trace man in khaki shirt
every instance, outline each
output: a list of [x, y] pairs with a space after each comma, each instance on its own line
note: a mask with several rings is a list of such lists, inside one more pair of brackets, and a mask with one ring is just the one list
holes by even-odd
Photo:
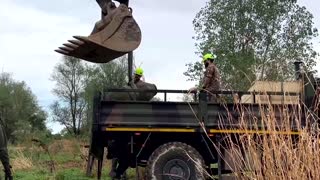
[[[212, 102], [216, 102], [217, 100], [217, 96], [211, 92], [215, 91], [220, 91], [220, 74], [218, 69], [214, 61], [216, 59], [216, 55], [210, 54], [205, 54], [203, 57], [203, 62], [205, 66], [206, 69], [204, 73], [204, 77], [201, 84], [202, 84], [202, 89], [206, 92], [208, 93], [208, 101]], [[190, 90], [191, 92], [195, 92], [196, 90], [195, 88], [191, 88]]]

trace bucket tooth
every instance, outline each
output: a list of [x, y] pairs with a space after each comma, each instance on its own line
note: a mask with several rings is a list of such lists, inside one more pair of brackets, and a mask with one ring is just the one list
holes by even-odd
[[56, 52], [61, 53], [59, 54], [69, 55], [69, 53], [60, 49], [53, 50]]
[[87, 37], [81, 36], [73, 36], [74, 38], [80, 41], [85, 42], [90, 42]]
[[79, 47], [80, 46], [70, 43], [64, 43], [63, 45], [70, 48], [75, 49]]
[[73, 49], [66, 47], [60, 47], [58, 48], [64, 51], [69, 52], [70, 52], [74, 50], [75, 49]]
[[83, 41], [75, 40], [68, 40], [68, 42], [69, 42], [76, 45], [80, 46], [84, 44], [84, 42]]

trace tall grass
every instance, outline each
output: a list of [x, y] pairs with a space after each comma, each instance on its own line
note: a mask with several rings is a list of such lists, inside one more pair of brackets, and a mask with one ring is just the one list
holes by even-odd
[[[320, 179], [320, 147], [318, 123], [319, 118], [312, 109], [308, 109], [303, 105], [299, 104], [281, 105], [272, 105], [270, 102], [265, 105], [260, 104], [258, 114], [250, 109], [250, 106], [237, 103], [234, 109], [240, 114], [236, 129], [244, 132], [237, 134], [223, 134], [224, 139], [222, 143], [224, 148], [217, 150], [225, 163], [225, 167], [230, 169], [238, 179]], [[229, 111], [227, 118], [230, 123], [234, 122], [234, 118]], [[221, 118], [220, 128], [225, 129], [226, 120]], [[294, 130], [300, 134], [289, 134]], [[265, 131], [260, 131], [262, 126]], [[302, 116], [305, 111], [305, 117]], [[315, 107], [319, 106], [318, 102]]]
[[22, 150], [17, 148], [15, 152], [15, 158], [12, 159], [11, 164], [13, 168], [13, 171], [22, 170], [30, 169], [34, 167], [34, 165], [31, 158], [25, 156], [25, 155], [22, 151]]

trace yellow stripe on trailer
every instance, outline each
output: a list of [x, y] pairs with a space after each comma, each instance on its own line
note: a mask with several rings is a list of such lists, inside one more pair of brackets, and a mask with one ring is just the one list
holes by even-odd
[[107, 129], [106, 127], [106, 131], [119, 131], [136, 132], [195, 132], [195, 129], [179, 128], [118, 128], [116, 127], [112, 128], [108, 127]]
[[290, 135], [299, 135], [302, 133], [298, 131], [299, 132], [291, 131], [274, 131], [258, 130], [241, 130], [233, 129], [235, 130], [221, 129], [210, 129], [209, 133], [229, 133], [233, 134], [231, 133], [238, 134], [273, 134]]

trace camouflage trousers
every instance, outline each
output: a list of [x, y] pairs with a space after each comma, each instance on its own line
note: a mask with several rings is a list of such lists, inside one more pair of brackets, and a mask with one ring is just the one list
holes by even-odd
[[117, 174], [117, 170], [119, 165], [118, 162], [119, 164], [119, 159], [117, 158], [113, 158], [112, 161], [111, 166], [111, 170], [109, 174], [109, 176], [113, 178], [114, 179], [119, 178], [123, 180], [127, 179], [127, 175], [126, 171], [122, 172], [122, 169], [120, 173], [123, 173], [120, 175], [121, 174]]
[[126, 149], [127, 145], [120, 140], [118, 139], [119, 140], [110, 141], [108, 144], [108, 153], [111, 159], [112, 159], [112, 163], [111, 170], [109, 174], [113, 179], [126, 179], [126, 171], [129, 166], [128, 162], [128, 158], [126, 155]]
[[7, 139], [5, 133], [5, 131], [2, 125], [0, 125], [0, 159], [3, 165], [5, 174], [5, 180], [11, 180], [12, 178], [11, 168], [9, 158], [7, 146]]
[[218, 103], [219, 101], [218, 102], [219, 98], [219, 95], [215, 94], [208, 93], [207, 97], [208, 97], [207, 101], [211, 103]]

